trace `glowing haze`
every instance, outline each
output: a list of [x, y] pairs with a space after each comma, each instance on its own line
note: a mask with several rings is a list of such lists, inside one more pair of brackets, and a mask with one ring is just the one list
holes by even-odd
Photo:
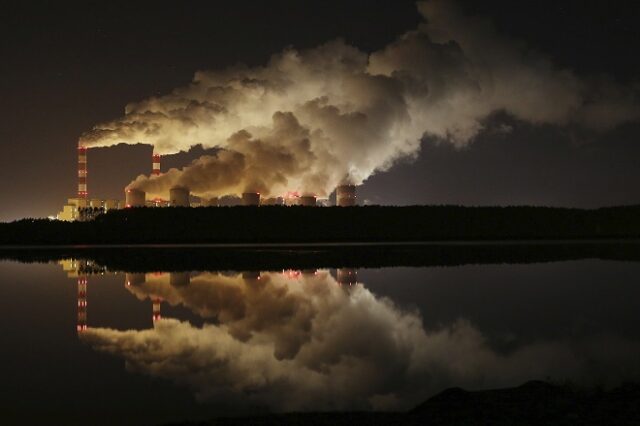
[[640, 116], [635, 93], [607, 81], [580, 78], [570, 71], [554, 66], [548, 57], [529, 50], [522, 43], [500, 36], [486, 19], [462, 16], [452, 2], [439, 0], [417, 3], [425, 22], [379, 51], [368, 54], [338, 39], [313, 49], [299, 51], [292, 48], [272, 56], [265, 66], [253, 68], [238, 66], [226, 70], [197, 72], [192, 83], [167, 95], [129, 104], [122, 118], [98, 125], [82, 136], [79, 142], [89, 147], [142, 143], [153, 145], [156, 153], [169, 154], [188, 150], [195, 145], [219, 149], [215, 155], [202, 156], [184, 169], [173, 169], [160, 176], [139, 176], [128, 187], [145, 190], [150, 197], [164, 197], [173, 186], [187, 186], [195, 196], [212, 197], [252, 191], [275, 197], [290, 191], [327, 196], [340, 182], [359, 184], [376, 172], [388, 170], [398, 159], [418, 156], [422, 138], [428, 136], [463, 147], [484, 129], [484, 121], [495, 112], [504, 112], [520, 120], [536, 124], [579, 126], [592, 130], [605, 130]]

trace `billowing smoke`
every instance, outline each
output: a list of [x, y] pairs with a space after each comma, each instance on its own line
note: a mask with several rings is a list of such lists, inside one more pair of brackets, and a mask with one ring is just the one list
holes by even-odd
[[378, 297], [361, 285], [341, 287], [327, 272], [303, 275], [294, 281], [279, 273], [262, 273], [259, 279], [205, 273], [195, 278], [187, 286], [173, 286], [167, 281], [154, 281], [128, 287], [140, 298], [162, 297], [168, 303], [186, 307], [211, 321], [200, 327], [173, 319], [161, 319], [152, 329], [122, 331], [104, 328], [90, 328], [79, 336], [94, 348], [124, 358], [128, 370], [167, 379], [190, 388], [201, 401], [247, 402], [277, 410], [406, 409], [447, 387], [460, 386], [470, 389], [515, 386], [532, 379], [570, 380], [586, 384], [613, 384], [640, 377], [637, 341], [603, 333], [564, 339], [535, 341], [506, 352], [494, 349], [480, 330], [463, 318], [432, 330], [425, 329], [418, 313], [401, 309], [388, 299]]
[[625, 121], [637, 119], [640, 114], [635, 93], [612, 83], [581, 78], [569, 70], [557, 67], [546, 56], [528, 49], [521, 42], [502, 37], [486, 20], [463, 16], [450, 1], [432, 0], [417, 5], [426, 22], [379, 51], [368, 54], [339, 40], [308, 50], [289, 49], [274, 55], [264, 67], [249, 68], [240, 66], [221, 71], [198, 72], [189, 86], [174, 90], [171, 94], [128, 105], [124, 117], [98, 126], [81, 137], [81, 143], [90, 147], [129, 143], [152, 144], [156, 152], [168, 154], [186, 150], [195, 145], [219, 149], [216, 155], [202, 157], [181, 170], [173, 170], [160, 177], [139, 176], [131, 185], [155, 196], [164, 196], [171, 186], [186, 186], [195, 194], [208, 197], [252, 191], [274, 196], [292, 190], [325, 196], [343, 181], [359, 184], [374, 173], [386, 170], [399, 159], [418, 155], [422, 138], [426, 135], [464, 147], [485, 129], [486, 118], [497, 112], [507, 113], [517, 119], [534, 124], [577, 125], [596, 130], [606, 130]]

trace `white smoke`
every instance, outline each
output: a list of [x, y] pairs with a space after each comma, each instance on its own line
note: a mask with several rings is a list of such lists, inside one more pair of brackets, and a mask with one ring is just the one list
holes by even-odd
[[422, 138], [427, 134], [463, 147], [482, 131], [484, 120], [495, 112], [504, 112], [518, 119], [535, 124], [579, 125], [602, 131], [639, 116], [635, 93], [610, 83], [588, 81], [554, 65], [549, 58], [497, 33], [488, 20], [462, 16], [451, 1], [433, 0], [418, 3], [418, 9], [427, 21], [382, 49], [369, 55], [339, 40], [308, 50], [288, 49], [272, 57], [266, 66], [253, 68], [239, 66], [225, 70], [198, 72], [189, 86], [174, 90], [171, 94], [128, 105], [123, 118], [97, 126], [80, 139], [88, 147], [115, 145], [122, 142], [151, 144], [158, 153], [167, 154], [184, 151], [197, 144], [222, 150], [217, 155], [203, 157], [181, 170], [173, 170], [160, 177], [140, 176], [132, 185], [156, 196], [165, 196], [170, 186], [187, 186], [197, 195], [209, 197], [253, 191], [267, 195], [280, 195], [289, 190], [326, 196], [341, 182], [360, 183], [376, 172], [387, 170], [397, 159], [418, 155]]
[[579, 383], [610, 383], [640, 377], [638, 342], [604, 334], [560, 340], [539, 341], [524, 345], [508, 353], [501, 353], [493, 349], [480, 331], [467, 321], [459, 320], [434, 330], [426, 330], [418, 313], [401, 310], [388, 299], [377, 297], [361, 285], [342, 287], [326, 272], [301, 276], [295, 282], [278, 273], [261, 273], [260, 280], [204, 273], [185, 286], [173, 286], [166, 282], [151, 282], [127, 287], [140, 298], [162, 297], [167, 303], [186, 306], [194, 312], [216, 322], [199, 327], [173, 319], [164, 319], [155, 323], [153, 329], [121, 331], [103, 328], [90, 328], [80, 337], [96, 349], [122, 357], [130, 371], [167, 379], [190, 388], [200, 400], [249, 402], [279, 411], [365, 409], [407, 409], [447, 387], [458, 386], [473, 389], [513, 386], [532, 379], [574, 380]]

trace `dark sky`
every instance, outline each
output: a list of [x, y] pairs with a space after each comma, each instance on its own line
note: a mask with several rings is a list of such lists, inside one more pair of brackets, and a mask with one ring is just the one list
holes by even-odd
[[[0, 197], [0, 220], [55, 214], [76, 189], [75, 149], [79, 135], [95, 124], [121, 116], [127, 103], [167, 92], [190, 81], [196, 70], [222, 68], [241, 62], [257, 66], [288, 45], [303, 49], [340, 37], [366, 51], [375, 51], [422, 21], [412, 1], [396, 0], [252, 1], [227, 1], [126, 2], [120, 1], [51, 2], [3, 2], [0, 8]], [[514, 131], [506, 135], [484, 134], [462, 151], [426, 139], [420, 156], [415, 162], [402, 162], [389, 172], [371, 177], [360, 190], [364, 199], [381, 204], [456, 203], [471, 205], [490, 204], [532, 204], [591, 207], [640, 202], [640, 169], [638, 165], [640, 124], [627, 124], [606, 133], [592, 134], [513, 122]], [[627, 86], [639, 85], [640, 7], [636, 1], [471, 1], [461, 2], [466, 12], [490, 17], [501, 32], [549, 55], [555, 64], [572, 69], [581, 76], [604, 75]], [[94, 197], [121, 197], [122, 188], [138, 173], [149, 173], [151, 147], [116, 147], [90, 151], [90, 190]], [[184, 155], [164, 162], [180, 166], [190, 157]]]

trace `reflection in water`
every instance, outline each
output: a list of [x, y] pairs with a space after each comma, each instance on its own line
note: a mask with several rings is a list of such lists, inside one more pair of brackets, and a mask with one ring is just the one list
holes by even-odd
[[[606, 384], [640, 377], [639, 343], [615, 335], [601, 334], [529, 343], [505, 353], [492, 348], [482, 332], [462, 318], [433, 330], [425, 330], [419, 311], [403, 311], [389, 299], [376, 296], [357, 280], [357, 270], [341, 269], [334, 278], [327, 270], [227, 273], [211, 272], [126, 274], [125, 288], [137, 299], [153, 301], [153, 328], [145, 330], [120, 330], [86, 327], [86, 274], [82, 292], [79, 274], [78, 311], [80, 338], [94, 349], [122, 357], [130, 371], [168, 379], [191, 389], [200, 401], [226, 400], [265, 406], [275, 410], [406, 409], [449, 386], [461, 386], [470, 389], [517, 385], [532, 379], [572, 380], [577, 382]], [[201, 327], [171, 317], [160, 320], [160, 302], [184, 307], [206, 321]]]

